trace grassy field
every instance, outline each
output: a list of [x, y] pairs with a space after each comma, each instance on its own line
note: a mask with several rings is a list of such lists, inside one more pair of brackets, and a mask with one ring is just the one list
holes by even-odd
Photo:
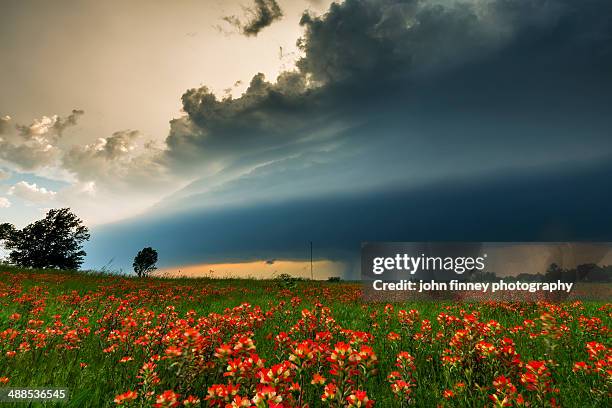
[[499, 303], [451, 304], [424, 302], [394, 305], [361, 303], [359, 284], [278, 280], [136, 279], [123, 277], [51, 271], [23, 271], [5, 267], [0, 270], [0, 387], [69, 387], [71, 399], [62, 406], [174, 406], [183, 405], [222, 406], [409, 406], [552, 406], [585, 407], [610, 406], [612, 389], [612, 352], [609, 327], [612, 314], [611, 303]]

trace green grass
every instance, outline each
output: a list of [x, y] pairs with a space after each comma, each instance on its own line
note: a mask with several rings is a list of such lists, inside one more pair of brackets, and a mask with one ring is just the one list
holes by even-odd
[[[33, 341], [24, 334], [30, 318], [44, 321], [39, 331], [52, 327], [55, 315], [60, 315], [62, 322], [72, 325], [71, 314], [88, 317], [91, 331], [74, 350], [57, 349], [61, 339], [55, 338], [43, 347], [19, 353], [13, 358], [0, 357], [0, 376], [10, 377], [5, 387], [68, 387], [71, 391], [70, 402], [62, 406], [112, 406], [115, 395], [138, 388], [138, 370], [146, 358], [142, 350], [129, 344], [116, 354], [102, 352], [108, 344], [95, 331], [100, 327], [97, 321], [126, 300], [124, 315], [134, 315], [139, 308], [163, 314], [171, 304], [181, 318], [190, 310], [200, 317], [214, 313], [223, 314], [225, 310], [246, 302], [266, 311], [284, 301], [283, 313], [276, 313], [255, 329], [253, 338], [259, 355], [271, 363], [282, 360], [269, 337], [290, 329], [298, 321], [302, 309], [312, 309], [317, 301], [329, 308], [336, 323], [345, 329], [369, 332], [374, 336], [373, 347], [378, 357], [378, 374], [370, 377], [364, 387], [377, 406], [399, 406], [385, 377], [394, 369], [395, 357], [399, 351], [407, 351], [416, 357], [414, 400], [416, 406], [436, 406], [440, 404], [467, 407], [489, 405], [488, 395], [494, 390], [482, 391], [478, 387], [490, 387], [496, 375], [510, 375], [495, 359], [477, 366], [471, 373], [465, 369], [448, 370], [439, 360], [448, 346], [448, 338], [433, 341], [430, 345], [411, 339], [414, 332], [409, 333], [398, 323], [397, 310], [418, 309], [421, 319], [431, 320], [434, 335], [441, 327], [435, 319], [441, 311], [456, 315], [463, 309], [480, 313], [479, 321], [497, 320], [505, 330], [493, 339], [512, 337], [522, 360], [552, 360], [550, 367], [555, 387], [559, 387], [558, 400], [562, 406], [610, 406], [610, 384], [597, 375], [581, 376], [571, 371], [575, 361], [589, 361], [585, 346], [587, 341], [597, 341], [610, 347], [609, 332], [592, 333], [579, 326], [578, 316], [597, 317], [609, 328], [611, 309], [603, 310], [602, 303], [562, 304], [554, 315], [558, 325], [566, 324], [570, 330], [556, 341], [545, 335], [532, 338], [525, 332], [511, 333], [506, 329], [522, 324], [525, 319], [535, 320], [538, 331], [542, 328], [541, 318], [545, 305], [524, 304], [511, 311], [499, 305], [437, 303], [425, 302], [393, 305], [393, 317], [384, 319], [384, 304], [369, 304], [359, 301], [359, 284], [302, 281], [289, 284], [271, 280], [140, 279], [94, 273], [23, 270], [3, 266], [0, 271], [0, 333], [10, 328], [18, 331], [20, 340]], [[225, 379], [218, 375], [202, 375], [195, 380], [196, 387], [190, 391], [204, 398], [208, 386]], [[306, 400], [313, 406], [321, 406], [322, 387], [310, 385], [309, 380], [303, 386]], [[441, 396], [443, 391], [452, 387], [458, 382], [466, 383], [465, 391], [447, 402]], [[168, 375], [162, 378], [162, 390], [172, 386], [181, 389], [180, 381]], [[90, 296], [91, 300], [72, 302], [60, 298], [67, 295]], [[386, 337], [389, 331], [400, 333], [403, 340], [393, 344]], [[121, 365], [117, 359], [130, 353], [136, 360]], [[0, 339], [3, 356], [11, 347], [7, 341]], [[23, 316], [16, 322], [8, 318], [16, 312]], [[291, 307], [291, 298], [300, 298], [301, 304]], [[38, 315], [32, 315], [36, 308], [43, 308]]]

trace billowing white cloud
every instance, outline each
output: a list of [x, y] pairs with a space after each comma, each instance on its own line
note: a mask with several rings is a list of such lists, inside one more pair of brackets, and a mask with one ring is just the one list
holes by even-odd
[[[67, 187], [51, 190], [44, 183], [34, 184], [28, 179], [13, 185], [7, 192], [11, 196], [18, 197], [32, 204], [51, 203], [55, 206], [71, 207], [90, 223], [107, 222], [135, 214], [149, 207], [159, 200], [160, 195], [184, 186], [165, 163], [165, 146], [157, 144], [135, 129], [118, 131], [107, 137], [101, 137], [92, 142], [72, 144], [62, 138], [62, 132], [68, 127], [76, 125], [83, 111], [74, 109], [69, 116], [49, 115], [34, 120], [28, 125], [13, 125], [9, 117], [2, 117], [2, 134], [0, 138], [0, 166], [18, 174], [24, 172], [32, 173], [40, 177], [68, 183]], [[0, 174], [0, 180], [8, 178], [9, 174], [3, 170]]]
[[34, 203], [40, 203], [49, 201], [54, 199], [57, 193], [51, 190], [49, 190], [43, 187], [39, 187], [36, 183], [29, 183], [26, 181], [21, 181], [12, 186], [7, 193], [9, 194]]
[[6, 140], [0, 137], [0, 160], [11, 164], [19, 169], [29, 171], [39, 169], [46, 166], [52, 165], [59, 156], [59, 149], [48, 142], [46, 139], [38, 137], [25, 141]]
[[0, 119], [0, 143], [0, 160], [9, 163], [19, 169], [30, 171], [54, 165], [61, 155], [61, 151], [57, 144], [66, 128], [76, 125], [79, 117], [85, 113], [81, 110], [75, 109], [68, 116], [62, 117], [58, 115], [44, 116], [28, 125], [16, 124], [13, 128], [10, 124], [11, 116], [5, 116]]
[[6, 198], [4, 197], [0, 197], [0, 209], [3, 208], [8, 208], [11, 206], [11, 202]]
[[56, 178], [78, 184], [79, 188], [88, 183], [98, 186], [102, 189], [125, 192], [132, 190], [158, 191], [160, 185], [167, 185], [169, 171], [165, 165], [163, 156], [164, 148], [145, 138], [143, 134], [136, 130], [124, 130], [115, 132], [111, 136], [98, 138], [95, 142], [72, 145], [61, 141], [62, 133], [69, 127], [77, 125], [78, 119], [85, 113], [75, 108], [68, 116], [50, 115], [33, 120], [29, 125], [9, 124], [12, 119], [8, 116], [0, 117], [0, 162], [13, 170], [32, 172], [44, 177]]
[[58, 115], [54, 115], [50, 117], [44, 116], [40, 119], [36, 119], [29, 125], [17, 125], [17, 128], [22, 136], [28, 137], [32, 137], [41, 136], [47, 134], [51, 130], [58, 119]]
[[64, 130], [69, 127], [77, 125], [78, 118], [84, 114], [84, 110], [74, 109], [70, 112], [72, 113], [65, 117], [60, 117], [59, 115], [45, 116], [39, 119], [35, 119], [30, 125], [17, 125], [16, 127], [20, 134], [25, 137], [38, 137], [49, 134], [60, 137]]
[[62, 159], [62, 167], [74, 174], [80, 182], [94, 182], [99, 185], [117, 190], [128, 189], [138, 185], [140, 190], [155, 189], [165, 182], [167, 173], [162, 161], [163, 150], [150, 141], [146, 140], [141, 132], [134, 130], [126, 130], [113, 133], [110, 137], [100, 138], [94, 143], [78, 146], [74, 146], [64, 153]]

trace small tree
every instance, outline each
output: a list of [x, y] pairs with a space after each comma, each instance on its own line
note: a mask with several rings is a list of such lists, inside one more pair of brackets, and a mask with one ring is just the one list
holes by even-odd
[[67, 208], [49, 210], [44, 219], [36, 221], [28, 225], [21, 230], [17, 230], [11, 224], [2, 224], [0, 231], [0, 239], [4, 239], [6, 249], [10, 250], [9, 262], [22, 267], [70, 269], [78, 269], [81, 265], [86, 252], [82, 250], [82, 243], [90, 238], [87, 227], [83, 225], [81, 220]]
[[155, 265], [158, 259], [158, 255], [157, 251], [150, 247], [146, 247], [139, 251], [134, 260], [133, 265], [134, 271], [138, 277], [146, 277], [153, 271], [158, 268]]

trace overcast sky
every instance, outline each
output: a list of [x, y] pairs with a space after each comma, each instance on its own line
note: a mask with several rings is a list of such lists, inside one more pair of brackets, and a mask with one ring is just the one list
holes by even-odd
[[[165, 266], [275, 258], [300, 259], [309, 240], [319, 241], [319, 257], [353, 262], [361, 241], [370, 239], [411, 241], [423, 238], [449, 237], [499, 241], [510, 239], [611, 239], [610, 212], [592, 201], [606, 199], [612, 152], [612, 4], [608, 1], [535, 0], [515, 2], [503, 0], [349, 0], [339, 3], [299, 0], [196, 1], [4, 1], [0, 18], [0, 219], [20, 226], [44, 215], [47, 208], [69, 206], [94, 229], [87, 265], [94, 268], [113, 258], [121, 266], [130, 264], [128, 252], [154, 241]], [[489, 214], [487, 229], [471, 225], [481, 214]], [[532, 212], [510, 224], [513, 208]], [[558, 201], [545, 205], [545, 197], [560, 195]]]

